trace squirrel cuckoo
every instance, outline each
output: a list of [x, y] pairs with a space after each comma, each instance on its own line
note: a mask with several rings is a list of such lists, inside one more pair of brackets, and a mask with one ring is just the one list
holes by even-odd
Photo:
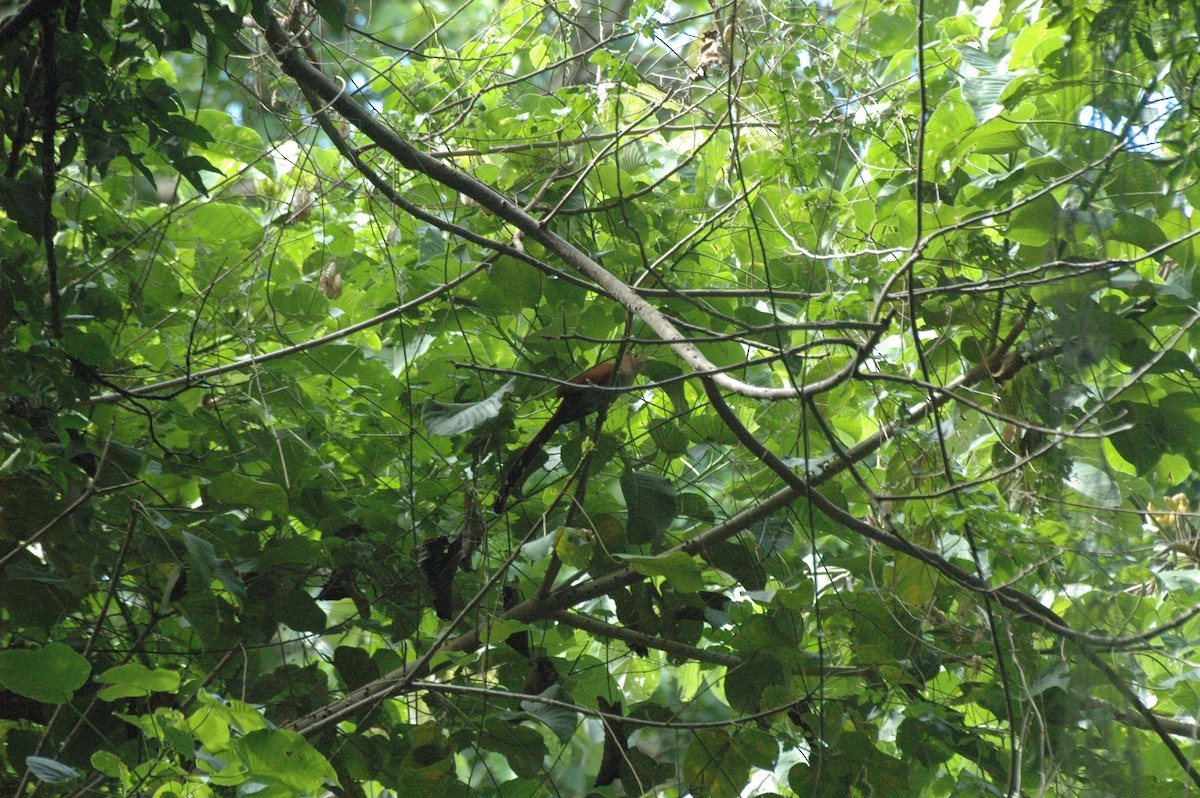
[[635, 353], [623, 356], [619, 363], [607, 362], [591, 367], [559, 387], [557, 392], [560, 402], [548, 421], [509, 464], [503, 473], [493, 508], [494, 512], [503, 512], [509, 495], [523, 483], [538, 460], [544, 446], [559, 427], [584, 418], [608, 405], [617, 394], [604, 388], [629, 387], [651, 357]]

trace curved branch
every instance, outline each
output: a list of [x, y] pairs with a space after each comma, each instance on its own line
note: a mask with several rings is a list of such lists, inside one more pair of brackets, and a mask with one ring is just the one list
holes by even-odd
[[285, 74], [340, 114], [392, 156], [401, 166], [426, 176], [448, 188], [470, 198], [519, 230], [529, 239], [540, 243], [569, 266], [595, 282], [600, 288], [653, 330], [698, 374], [710, 374], [719, 386], [743, 396], [766, 400], [796, 399], [821, 393], [841, 383], [849, 374], [839, 373], [800, 389], [758, 387], [724, 374], [658, 310], [630, 287], [582, 251], [555, 233], [490, 186], [418, 149], [407, 140], [385, 126], [361, 104], [352, 99], [335, 83], [305, 59], [298, 45], [294, 44], [265, 3], [257, 3], [252, 11], [256, 22], [263, 27], [269, 44]]
[[[995, 586], [980, 577], [957, 566], [937, 553], [864, 521], [843, 510], [815, 489], [813, 482], [800, 477], [756, 439], [741, 422], [709, 380], [704, 383], [710, 401], [728, 427], [751, 452], [785, 481], [789, 486], [780, 493], [790, 493], [793, 498], [805, 498], [828, 518], [872, 541], [909, 556], [931, 567], [960, 586], [973, 592], [991, 595], [1003, 605], [1024, 619], [1052, 633], [1081, 644], [1110, 649], [1115, 649], [1145, 642], [1147, 635], [1141, 634], [1124, 638], [1111, 638], [1078, 631], [1071, 627], [1056, 613], [1028, 594], [1008, 586]], [[1196, 612], [1194, 608], [1184, 615], [1189, 618]], [[1163, 629], [1155, 629], [1152, 634], [1163, 634]]]
[[[936, 406], [951, 400], [951, 396], [941, 392], [912, 409], [906, 417], [847, 450], [843, 457], [804, 481], [768, 452], [764, 453], [780, 467], [787, 486], [691, 539], [663, 553], [681, 552], [694, 556], [760, 522], [804, 496], [823, 514], [868, 538], [926, 563], [970, 591], [993, 593], [1002, 604], [1025, 619], [1049, 631], [1093, 647], [1113, 649], [1141, 642], [1172, 627], [1177, 622], [1128, 638], [1108, 638], [1076, 631], [1033, 597], [1011, 587], [996, 587], [952, 564], [939, 555], [853, 517], [828, 501], [815, 488], [871, 453], [901, 429], [925, 419]], [[531, 597], [500, 615], [499, 619], [529, 623], [546, 620], [583, 602], [605, 596], [646, 578], [627, 567], [582, 582], [563, 586], [545, 595]], [[429, 665], [427, 655], [345, 695], [342, 699], [289, 723], [287, 727], [306, 735], [410, 688]], [[986, 379], [1009, 380], [1027, 363], [1023, 357], [1010, 351], [1025, 323], [1023, 316], [992, 354], [948, 387], [962, 388]], [[482, 629], [473, 629], [437, 647], [440, 653], [473, 651], [483, 644]], [[741, 424], [720, 395], [712, 379], [703, 381], [719, 413], [735, 429]], [[751, 435], [746, 441], [753, 447], [756, 442]]]
[[587, 632], [598, 637], [619, 640], [628, 644], [656, 649], [672, 655], [684, 657], [691, 660], [729, 667], [736, 667], [743, 664], [743, 658], [738, 656], [709, 649], [702, 649], [665, 638], [659, 637], [602, 621], [578, 612], [559, 611], [549, 617], [558, 623]]

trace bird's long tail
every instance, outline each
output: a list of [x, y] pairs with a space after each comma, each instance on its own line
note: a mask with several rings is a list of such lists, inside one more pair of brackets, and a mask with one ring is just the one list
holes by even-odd
[[498, 513], [504, 511], [508, 497], [524, 482], [540, 459], [543, 448], [562, 423], [561, 406], [519, 454], [509, 462], [501, 478], [496, 499], [493, 505], [493, 510]]

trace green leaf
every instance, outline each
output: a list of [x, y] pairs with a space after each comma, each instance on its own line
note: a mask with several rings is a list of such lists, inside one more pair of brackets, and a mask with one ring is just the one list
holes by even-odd
[[[101, 750], [94, 753], [90, 759], [90, 763], [94, 769], [112, 778], [122, 778], [127, 776], [128, 769], [118, 756], [109, 751]], [[183, 734], [187, 741], [187, 748], [181, 749], [188, 752], [193, 746], [191, 735]]]
[[348, 9], [346, 3], [341, 0], [316, 0], [315, 5], [321, 18], [330, 25], [333, 31], [341, 33], [345, 26], [345, 21]]
[[420, 358], [429, 351], [437, 339], [436, 336], [421, 334], [414, 337], [402, 347], [383, 347], [377, 352], [370, 350], [364, 350], [364, 357], [381, 361], [385, 364], [395, 378], [400, 378]]
[[83, 773], [70, 766], [53, 759], [37, 756], [30, 756], [25, 759], [26, 768], [40, 781], [52, 784], [69, 782], [80, 778]]
[[353, 646], [341, 645], [334, 650], [333, 664], [348, 688], [352, 690], [362, 686], [380, 677], [381, 673], [378, 665], [365, 649]]
[[14, 222], [20, 230], [37, 241], [41, 241], [43, 236], [42, 217], [44, 205], [41, 178], [32, 171], [26, 171], [18, 177], [0, 176], [0, 209]]
[[913, 41], [915, 36], [915, 16], [909, 6], [896, 6], [887, 13], [872, 14], [869, 19], [863, 39], [865, 44], [886, 57], [893, 55]]
[[281, 314], [299, 322], [314, 323], [322, 321], [328, 314], [329, 301], [316, 286], [310, 283], [299, 282], [289, 286], [285, 289], [274, 291], [271, 297], [271, 306]]
[[782, 514], [775, 514], [765, 519], [754, 530], [754, 534], [763, 557], [774, 556], [791, 547], [794, 540], [794, 526], [790, 518]]
[[189, 580], [195, 580], [195, 585], [203, 585], [206, 590], [211, 581], [218, 562], [215, 549], [210, 542], [185, 530], [182, 537], [188, 552], [192, 571], [189, 575]]
[[248, 583], [249, 592], [244, 607], [244, 621], [252, 627], [257, 626], [265, 631], [278, 624], [283, 624], [296, 631], [319, 632], [325, 629], [327, 622], [326, 614], [311, 595], [285, 575], [278, 572], [272, 574], [254, 575]]
[[1134, 466], [1138, 474], [1145, 474], [1152, 470], [1158, 461], [1167, 450], [1168, 425], [1165, 415], [1157, 408], [1146, 404], [1130, 402], [1121, 402], [1114, 408], [1124, 422], [1129, 424], [1131, 428], [1114, 433], [1109, 439], [1116, 450], [1124, 460]]
[[739, 755], [754, 767], [765, 770], [770, 770], [775, 764], [780, 752], [780, 745], [772, 735], [756, 729], [742, 729], [733, 739]]
[[623, 554], [616, 555], [627, 563], [630, 568], [646, 576], [664, 577], [675, 590], [685, 593], [697, 592], [704, 587], [703, 571], [701, 567], [693, 558], [682, 552], [676, 551], [668, 554], [655, 556], [642, 556]]
[[735, 578], [743, 586], [748, 590], [760, 590], [765, 588], [767, 573], [753, 543], [744, 534], [737, 539], [708, 546], [703, 553], [704, 559], [715, 567]]
[[91, 666], [84, 658], [68, 646], [59, 642], [52, 642], [36, 649], [8, 649], [0, 652], [0, 685], [13, 692], [42, 703], [63, 704], [71, 700], [74, 694], [86, 681], [91, 671]]
[[995, 116], [1003, 110], [1001, 98], [1006, 88], [1012, 83], [1014, 76], [1009, 73], [999, 75], [981, 75], [964, 79], [962, 83], [963, 96], [971, 106], [978, 121], [982, 122]]
[[680, 516], [710, 522], [716, 519], [705, 497], [698, 493], [687, 492], [680, 494]]
[[1115, 240], [1122, 241], [1135, 245], [1146, 251], [1155, 249], [1168, 241], [1167, 237], [1159, 226], [1149, 219], [1135, 213], [1120, 213], [1116, 222], [1109, 231], [1110, 236]]
[[466, 432], [498, 416], [501, 411], [504, 397], [513, 390], [516, 380], [511, 379], [487, 398], [477, 403], [443, 403], [432, 400], [427, 401], [422, 410], [422, 419], [431, 435], [452, 436]]
[[850, 798], [855, 783], [864, 775], [867, 761], [875, 748], [873, 740], [858, 731], [839, 735], [835, 746], [831, 746], [821, 758], [819, 771], [807, 763], [801, 763], [792, 767], [788, 775], [788, 784], [795, 793], [813, 798]]
[[335, 771], [328, 761], [299, 734], [291, 731], [263, 729], [251, 732], [232, 742], [241, 761], [247, 768], [251, 778], [299, 792], [315, 792], [329, 785], [340, 786]]
[[559, 529], [534, 539], [522, 545], [521, 550], [522, 556], [530, 561], [540, 561], [545, 559], [555, 550], [560, 535], [565, 534], [565, 530]]
[[108, 669], [96, 677], [97, 683], [109, 685], [98, 692], [98, 696], [101, 700], [110, 701], [128, 697], [143, 697], [155, 692], [175, 693], [179, 689], [180, 677], [177, 672], [166, 670], [152, 670], [138, 663], [130, 663]]
[[1033, 246], [1042, 246], [1050, 242], [1057, 234], [1060, 210], [1058, 204], [1051, 195], [1047, 193], [1028, 203], [1023, 205], [1014, 212], [1006, 231], [1006, 235], [1016, 242]]
[[184, 531], [182, 535], [189, 557], [189, 572], [188, 576], [189, 592], [207, 592], [212, 579], [216, 577], [225, 590], [242, 604], [246, 599], [246, 588], [240, 576], [232, 569], [227, 561], [217, 557], [215, 549], [211, 543], [203, 538]]
[[999, 71], [1000, 63], [996, 58], [974, 46], [962, 44], [958, 44], [953, 48], [960, 53], [964, 62], [984, 74], [995, 74]]
[[649, 431], [659, 450], [663, 453], [670, 456], [681, 456], [686, 454], [690, 446], [690, 440], [677, 424], [665, 421], [652, 424]]
[[686, 785], [697, 798], [735, 798], [740, 794], [749, 773], [749, 764], [741, 754], [728, 733], [723, 730], [704, 730], [696, 733], [688, 747], [683, 762], [683, 774]]
[[235, 203], [222, 203], [212, 202], [202, 204], [187, 215], [186, 220], [177, 228], [171, 228], [177, 232], [179, 243], [194, 243], [197, 238], [202, 238], [208, 246], [232, 244], [236, 245], [251, 244], [261, 240], [263, 236], [263, 227], [259, 219], [247, 208]]
[[675, 488], [671, 481], [663, 477], [643, 472], [626, 471], [621, 475], [620, 484], [628, 512], [626, 527], [628, 542], [635, 545], [657, 542], [678, 515], [678, 503]]
[[286, 491], [278, 484], [258, 480], [233, 472], [227, 472], [216, 476], [208, 484], [206, 491], [207, 498], [215, 503], [239, 507], [250, 507], [256, 510], [268, 510], [280, 516], [286, 516], [288, 509], [288, 499]]
[[932, 767], [947, 761], [954, 755], [957, 734], [951, 726], [933, 713], [922, 711], [921, 705], [911, 707], [897, 730], [896, 739], [897, 745], [906, 756], [916, 760], [927, 767]]
[[730, 670], [725, 683], [725, 694], [731, 708], [736, 712], [748, 714], [756, 712], [764, 708], [760, 701], [763, 691], [772, 686], [787, 686], [791, 676], [780, 662], [766, 651], [758, 654], [752, 655], [742, 664]]
[[561, 529], [555, 540], [554, 550], [565, 565], [575, 568], [584, 569], [589, 565], [594, 553], [594, 546], [591, 536], [576, 528], [566, 527]]
[[1070, 474], [1066, 481], [1067, 486], [1103, 507], [1119, 507], [1123, 503], [1120, 490], [1116, 482], [1103, 471], [1084, 462], [1077, 462], [1072, 465]]
[[488, 286], [482, 293], [479, 300], [484, 310], [498, 313], [509, 312], [525, 308], [536, 307], [542, 296], [542, 278], [540, 274], [530, 269], [524, 264], [504, 258], [491, 267], [488, 273]]
[[508, 722], [493, 716], [485, 721], [483, 732], [479, 739], [479, 744], [482, 748], [497, 752], [504, 756], [514, 773], [521, 777], [532, 778], [542, 772], [544, 759], [547, 753], [542, 734], [533, 729]]
[[[566, 744], [573, 736], [579, 720], [577, 713], [567, 708], [538, 701], [525, 700], [521, 702], [520, 706], [528, 715], [544, 723], [555, 735], [561, 743]], [[544, 691], [541, 695], [561, 701], [570, 699], [562, 692], [561, 685], [556, 684]]]
[[1200, 593], [1200, 570], [1192, 569], [1165, 571], [1157, 574], [1157, 580], [1164, 590], [1170, 593], [1179, 593], [1187, 595], [1194, 595]]
[[86, 365], [101, 366], [110, 362], [112, 356], [108, 345], [104, 338], [95, 332], [72, 328], [64, 331], [62, 345], [66, 352]]

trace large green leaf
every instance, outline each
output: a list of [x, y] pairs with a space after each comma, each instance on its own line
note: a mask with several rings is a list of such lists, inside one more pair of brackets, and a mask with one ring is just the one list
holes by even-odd
[[43, 703], [62, 704], [70, 701], [76, 690], [83, 686], [91, 671], [91, 666], [87, 660], [71, 648], [60, 642], [52, 642], [34, 649], [11, 649], [0, 651], [0, 683], [5, 689]]
[[338, 786], [338, 778], [329, 762], [300, 735], [292, 731], [263, 729], [251, 732], [234, 741], [233, 746], [249, 774], [254, 779], [301, 793], [311, 793], [331, 785]]
[[516, 379], [512, 379], [487, 398], [477, 403], [451, 403], [427, 402], [422, 412], [422, 417], [428, 428], [430, 434], [449, 436], [457, 435], [475, 428], [499, 415], [504, 397], [514, 389]]
[[228, 472], [217, 476], [211, 480], [205, 493], [211, 501], [220, 504], [249, 507], [269, 510], [280, 515], [286, 515], [288, 504], [288, 497], [283, 488], [276, 484], [266, 481], [253, 479], [233, 472]]
[[154, 692], [172, 693], [178, 691], [181, 679], [178, 673], [172, 671], [152, 670], [138, 663], [130, 663], [108, 669], [96, 677], [96, 683], [109, 685], [98, 692], [98, 697], [108, 702], [127, 697], [145, 697]]
[[647, 576], [663, 577], [675, 590], [682, 592], [695, 592], [701, 589], [704, 584], [700, 566], [691, 557], [679, 551], [657, 556], [639, 556], [623, 554], [618, 556], [632, 569]]
[[626, 529], [628, 539], [631, 544], [640, 544], [656, 542], [678, 515], [678, 502], [675, 488], [671, 481], [660, 476], [643, 472], [627, 471], [622, 474], [620, 482], [628, 513]]

